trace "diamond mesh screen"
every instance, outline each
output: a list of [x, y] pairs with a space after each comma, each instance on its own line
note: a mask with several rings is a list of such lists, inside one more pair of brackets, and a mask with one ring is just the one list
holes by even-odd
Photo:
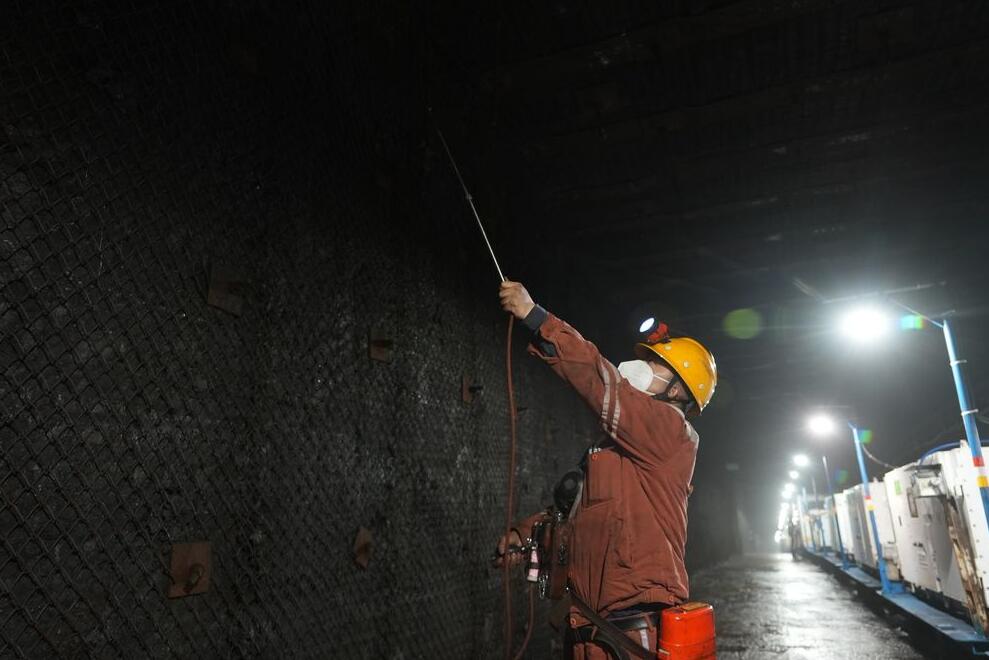
[[[0, 338], [0, 657], [486, 657], [500, 653], [500, 576], [486, 564], [503, 519], [507, 421], [504, 387], [504, 320], [495, 307], [495, 280], [452, 177], [427, 129], [421, 20], [375, 3], [284, 6], [267, 2], [13, 2], [0, 31]], [[515, 355], [520, 411], [520, 511], [529, 512], [548, 500], [553, 481], [594, 437], [593, 426], [575, 398], [521, 353]], [[171, 544], [209, 540], [213, 567], [207, 594], [167, 600]], [[351, 545], [360, 526], [371, 531], [374, 549], [366, 571], [354, 564]], [[541, 611], [531, 654], [546, 658], [551, 644]], [[461, 400], [464, 379], [476, 389], [472, 403]], [[519, 593], [517, 639], [523, 634], [524, 602]]]

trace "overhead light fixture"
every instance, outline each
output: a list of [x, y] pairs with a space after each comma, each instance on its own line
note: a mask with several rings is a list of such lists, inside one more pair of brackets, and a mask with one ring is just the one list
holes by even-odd
[[790, 470], [788, 474], [789, 474], [789, 478], [795, 480], [799, 478], [799, 472], [795, 470]]
[[847, 312], [839, 321], [839, 327], [841, 334], [857, 343], [865, 344], [874, 342], [889, 333], [891, 321], [889, 316], [881, 310], [875, 307], [856, 307]]
[[798, 467], [806, 467], [810, 462], [808, 457], [804, 454], [798, 454], [793, 457], [793, 463]]
[[822, 436], [831, 434], [835, 429], [835, 421], [830, 417], [823, 414], [816, 414], [807, 419], [807, 428], [815, 435]]

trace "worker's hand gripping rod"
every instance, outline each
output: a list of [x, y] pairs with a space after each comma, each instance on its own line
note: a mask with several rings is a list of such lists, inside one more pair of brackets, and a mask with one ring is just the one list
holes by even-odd
[[435, 128], [462, 188], [466, 199], [473, 213], [498, 273], [501, 283], [506, 281], [488, 238], [481, 220], [473, 202], [473, 199], [460, 173], [456, 162], [450, 150], [443, 134], [438, 126]]

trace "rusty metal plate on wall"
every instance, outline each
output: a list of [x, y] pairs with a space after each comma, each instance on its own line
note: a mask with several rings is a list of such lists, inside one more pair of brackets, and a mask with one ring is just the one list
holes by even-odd
[[210, 542], [192, 542], [190, 543], [177, 543], [172, 545], [169, 575], [168, 598], [178, 598], [208, 592], [210, 582], [211, 546]]
[[369, 564], [373, 545], [373, 539], [370, 530], [362, 526], [359, 529], [353, 545], [354, 558], [357, 565], [366, 570]]
[[237, 269], [221, 265], [215, 265], [211, 270], [207, 301], [209, 305], [225, 311], [239, 317], [243, 310], [244, 295], [246, 288], [246, 276]]
[[476, 395], [483, 390], [483, 386], [473, 383], [471, 378], [466, 375], [463, 375], [461, 381], [461, 400], [465, 403], [469, 404], [472, 403]]
[[394, 346], [394, 341], [386, 336], [380, 330], [374, 329], [370, 329], [368, 339], [368, 346], [370, 359], [381, 362], [391, 362]]

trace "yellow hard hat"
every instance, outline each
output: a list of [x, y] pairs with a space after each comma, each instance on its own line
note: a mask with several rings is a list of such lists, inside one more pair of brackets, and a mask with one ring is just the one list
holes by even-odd
[[646, 343], [637, 343], [634, 348], [637, 358], [646, 360], [658, 358], [677, 374], [684, 383], [695, 401], [699, 412], [705, 408], [712, 398], [717, 382], [717, 367], [713, 356], [705, 347], [695, 340], [687, 337], [670, 338], [664, 334], [652, 333]]

